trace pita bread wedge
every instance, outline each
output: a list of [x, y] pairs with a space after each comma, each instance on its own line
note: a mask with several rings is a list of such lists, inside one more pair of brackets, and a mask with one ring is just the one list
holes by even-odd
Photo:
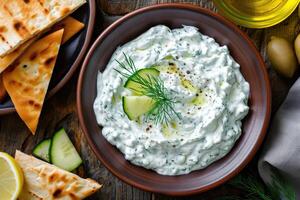
[[23, 190], [18, 200], [32, 200], [36, 199], [51, 200], [66, 200], [83, 199], [89, 196], [94, 193], [102, 187], [96, 181], [89, 179], [84, 179], [74, 174], [47, 163], [36, 158], [23, 153], [19, 151], [16, 151], [15, 158], [22, 170], [24, 174], [24, 185]]
[[15, 49], [15, 50], [4, 57], [2, 58], [0, 58], [0, 73], [1, 73], [10, 65], [27, 49], [35, 40], [35, 38], [33, 38], [20, 46], [19, 48]]
[[[75, 19], [71, 17], [68, 17], [63, 20], [52, 27], [50, 31], [55, 31], [63, 28], [64, 30], [63, 38], [62, 41], [62, 45], [66, 42], [77, 33], [84, 27], [84, 24]], [[10, 65], [30, 46], [37, 38], [38, 36], [26, 42], [12, 52], [2, 58], [0, 58], [0, 74]]]
[[72, 17], [68, 17], [63, 20], [55, 25], [53, 27], [51, 30], [53, 29], [53, 31], [61, 29], [64, 29], [64, 32], [62, 40], [62, 44], [64, 44], [65, 43], [77, 33], [84, 28], [85, 25]]
[[63, 33], [63, 30], [59, 30], [37, 41], [23, 54], [6, 70], [3, 73], [3, 83], [19, 115], [34, 135], [35, 133], [45, 97], [53, 71], [60, 46]]
[[2, 77], [0, 74], [0, 104], [5, 98], [7, 93], [6, 92], [4, 85], [3, 84]]
[[73, 12], [87, 1], [85, 0], [1, 0], [0, 3], [0, 57], [3, 57], [14, 50], [27, 41], [32, 38], [36, 35], [44, 31], [59, 21]]

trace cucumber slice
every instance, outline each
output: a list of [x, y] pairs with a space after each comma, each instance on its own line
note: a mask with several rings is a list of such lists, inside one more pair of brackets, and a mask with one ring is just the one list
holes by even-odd
[[33, 155], [36, 157], [48, 162], [50, 162], [50, 158], [49, 153], [51, 143], [51, 139], [47, 139], [42, 141], [38, 144], [37, 144], [33, 150]]
[[166, 56], [162, 59], [167, 60], [174, 60], [174, 57], [171, 55], [167, 55], [169, 56]]
[[82, 164], [82, 160], [79, 155], [75, 148], [64, 129], [61, 129], [53, 135], [52, 142], [50, 148], [50, 159], [52, 163], [56, 166], [66, 170], [68, 171], [72, 171]]
[[124, 96], [123, 98], [122, 96], [123, 108], [123, 109], [126, 114], [130, 120], [134, 120], [138, 118], [140, 116], [148, 112], [155, 106], [155, 102], [152, 98], [145, 96]]
[[146, 77], [151, 76], [158, 77], [160, 72], [157, 69], [153, 68], [143, 68], [145, 69], [138, 70], [136, 73], [129, 77], [124, 86], [126, 88], [133, 90], [133, 92], [137, 95], [142, 95], [142, 93], [143, 89], [142, 89], [141, 85], [131, 80], [137, 75], [137, 74], [144, 78], [148, 78]]

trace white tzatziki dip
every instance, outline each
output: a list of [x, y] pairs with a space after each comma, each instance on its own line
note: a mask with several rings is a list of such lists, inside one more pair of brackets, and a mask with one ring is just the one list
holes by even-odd
[[[167, 175], [177, 175], [186, 174], [192, 171], [204, 168], [227, 154], [231, 149], [241, 134], [242, 119], [247, 115], [249, 109], [247, 105], [249, 94], [249, 85], [245, 80], [240, 72], [238, 63], [231, 57], [227, 46], [221, 46], [212, 38], [200, 33], [197, 28], [190, 26], [172, 30], [162, 24], [150, 29], [132, 41], [118, 48], [113, 54], [103, 73], [99, 72], [97, 80], [97, 97], [94, 103], [94, 111], [99, 125], [103, 126], [102, 133], [107, 140], [118, 148], [131, 163], [153, 170], [160, 174]], [[159, 77], [170, 94], [175, 101], [173, 108], [181, 117], [173, 117], [170, 123], [157, 123], [148, 118], [142, 116], [135, 120], [130, 120], [123, 109], [122, 97], [132, 95], [132, 91], [124, 87], [126, 78], [114, 69], [122, 70], [117, 61], [124, 62], [124, 55], [128, 55], [134, 62], [137, 69], [150, 68], [155, 67], [159, 72]]]

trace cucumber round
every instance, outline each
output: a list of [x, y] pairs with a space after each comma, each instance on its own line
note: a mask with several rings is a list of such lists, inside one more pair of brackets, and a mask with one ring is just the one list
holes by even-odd
[[160, 73], [157, 69], [153, 68], [144, 68], [139, 70], [131, 76], [128, 79], [125, 83], [124, 87], [130, 89], [134, 92], [134, 94], [138, 95], [142, 95], [143, 90], [140, 84], [137, 83], [133, 81], [134, 77], [138, 75], [139, 75], [143, 78], [148, 78], [146, 77], [151, 76], [155, 77], [159, 76], [159, 72]]
[[174, 60], [174, 57], [171, 55], [167, 55], [169, 56], [166, 56], [162, 59], [167, 60]]
[[79, 155], [75, 148], [64, 129], [61, 129], [53, 135], [53, 136], [50, 148], [50, 159], [52, 163], [53, 164], [58, 167], [59, 167], [68, 171], [72, 171], [82, 164], [82, 160]]
[[152, 98], [145, 96], [124, 96], [123, 98], [122, 96], [123, 109], [126, 114], [130, 120], [134, 120], [138, 118], [140, 116], [150, 111], [155, 106], [155, 102]]
[[49, 150], [50, 152], [51, 139], [47, 139], [42, 141], [34, 147], [33, 151], [33, 155], [36, 157], [48, 162], [52, 162], [50, 161]]

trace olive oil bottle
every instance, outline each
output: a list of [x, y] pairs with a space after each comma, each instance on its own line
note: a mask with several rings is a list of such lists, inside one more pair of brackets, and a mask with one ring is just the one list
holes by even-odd
[[242, 26], [253, 28], [263, 28], [267, 27], [272, 26], [279, 23], [285, 19], [296, 9], [298, 4], [299, 4], [300, 0], [214, 0], [214, 3], [217, 7], [220, 13], [232, 21]]

